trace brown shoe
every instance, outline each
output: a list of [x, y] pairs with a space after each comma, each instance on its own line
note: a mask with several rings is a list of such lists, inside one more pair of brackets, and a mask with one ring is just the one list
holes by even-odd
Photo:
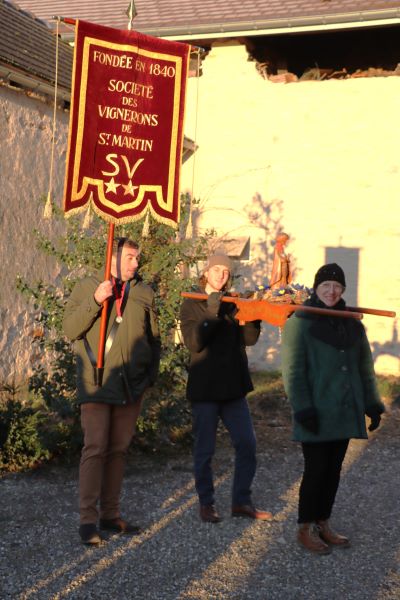
[[200, 505], [200, 517], [203, 522], [214, 523], [218, 523], [222, 520], [217, 511], [214, 505]]
[[337, 547], [345, 548], [349, 548], [351, 545], [350, 540], [346, 537], [335, 532], [331, 530], [328, 520], [320, 520], [316, 522], [319, 531], [319, 535], [322, 540], [327, 543], [333, 545]]
[[141, 533], [141, 528], [135, 525], [129, 523], [123, 519], [119, 517], [113, 519], [100, 519], [100, 524], [99, 522], [100, 529], [109, 531], [119, 533], [130, 535], [137, 535]]
[[79, 533], [82, 543], [86, 545], [93, 546], [101, 545], [104, 541], [103, 537], [99, 533], [95, 524], [89, 523], [91, 524], [81, 524], [79, 528]]
[[319, 531], [317, 527], [314, 523], [301, 523], [299, 527], [297, 535], [297, 539], [298, 543], [306, 549], [314, 553], [320, 554], [322, 555], [331, 553], [330, 547], [321, 539], [319, 535]]
[[232, 507], [232, 517], [245, 517], [253, 519], [263, 520], [264, 521], [271, 520], [273, 517], [271, 513], [266, 511], [262, 511], [257, 509], [251, 505], [237, 505]]

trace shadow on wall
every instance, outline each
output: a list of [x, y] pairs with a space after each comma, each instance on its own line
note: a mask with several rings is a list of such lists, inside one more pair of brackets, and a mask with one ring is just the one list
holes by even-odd
[[393, 358], [398, 360], [400, 356], [400, 344], [398, 334], [397, 324], [397, 320], [394, 320], [392, 330], [392, 339], [383, 343], [375, 342], [371, 343], [373, 357], [375, 363], [379, 357], [386, 356], [394, 357]]
[[[277, 235], [283, 231], [283, 201], [278, 199], [268, 201], [264, 199], [260, 193], [256, 192], [248, 203], [238, 207], [220, 208], [218, 214], [225, 209], [230, 215], [235, 214], [240, 217], [240, 225], [229, 231], [221, 216], [216, 224], [218, 230], [215, 237], [210, 241], [209, 248], [210, 253], [221, 251], [226, 252], [238, 264], [237, 275], [234, 279], [233, 290], [241, 292], [248, 290], [254, 291], [258, 285], [267, 285], [272, 268], [275, 240]], [[262, 326], [262, 332], [257, 345], [247, 350], [251, 367], [258, 370], [279, 367], [280, 341], [280, 332], [278, 328], [271, 326], [264, 322]], [[193, 199], [191, 210], [191, 227], [186, 228], [186, 237], [191, 237], [193, 232], [198, 234], [200, 221], [205, 206], [200, 202]], [[193, 266], [192, 275], [199, 275], [203, 264]], [[231, 222], [228, 217], [226, 223]], [[256, 245], [253, 240], [258, 240]], [[189, 193], [187, 197], [190, 202]]]
[[[341, 266], [345, 272], [347, 286], [345, 296], [347, 304], [351, 306], [366, 306], [362, 301], [360, 302], [358, 297], [360, 248], [341, 247], [325, 247], [325, 263], [335, 262]], [[397, 327], [397, 321], [395, 320], [392, 327], [392, 338], [383, 343], [377, 342], [371, 342], [371, 348], [375, 364], [379, 357], [388, 356], [398, 360], [400, 353], [400, 346]]]
[[[266, 200], [257, 192], [253, 197], [250, 203], [244, 207], [244, 214], [251, 226], [257, 228], [257, 237], [262, 239], [257, 246], [257, 252], [253, 247], [251, 253], [251, 263], [241, 264], [240, 271], [242, 276], [240, 290], [245, 289], [254, 290], [257, 285], [268, 285], [271, 276], [276, 236], [285, 230], [283, 223], [283, 200], [278, 199]], [[253, 368], [258, 370], [280, 368], [280, 344], [281, 332], [279, 328], [263, 322], [260, 338], [256, 346], [248, 349], [249, 362]], [[291, 259], [291, 268], [294, 282], [296, 282], [296, 270], [295, 261]], [[292, 240], [291, 231], [286, 231]], [[260, 229], [263, 234], [260, 236]]]
[[[250, 263], [245, 264], [241, 264], [240, 270], [242, 282], [239, 289], [253, 289], [258, 285], [267, 285], [271, 276], [276, 236], [284, 231], [283, 220], [283, 201], [278, 199], [274, 199], [266, 201], [258, 191], [252, 198], [251, 202], [244, 207], [243, 212], [244, 217], [251, 227], [257, 228], [257, 237], [259, 240], [256, 249], [253, 243], [251, 246]], [[293, 260], [291, 266], [294, 281], [296, 277], [296, 269]], [[285, 232], [290, 236], [290, 241], [294, 239], [289, 232]]]

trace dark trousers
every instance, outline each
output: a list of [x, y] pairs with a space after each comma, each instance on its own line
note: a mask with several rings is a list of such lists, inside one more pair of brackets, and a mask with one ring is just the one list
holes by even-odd
[[84, 446], [82, 450], [79, 473], [80, 520], [81, 524], [96, 523], [99, 515], [98, 502], [100, 506], [100, 518], [112, 519], [120, 516], [119, 507], [120, 497], [127, 451], [135, 431], [135, 427], [141, 406], [140, 402], [122, 406], [90, 402], [81, 405], [81, 423], [84, 435]]
[[298, 523], [306, 523], [329, 519], [331, 514], [340, 480], [341, 467], [349, 444], [349, 439], [342, 440], [312, 443], [302, 443], [302, 447], [304, 459], [304, 470], [299, 493]]
[[241, 400], [222, 403], [192, 403], [194, 443], [194, 464], [195, 484], [201, 505], [209, 505], [214, 503], [214, 488], [211, 464], [215, 452], [217, 428], [219, 419], [221, 419], [229, 433], [235, 452], [235, 462], [232, 495], [232, 505], [251, 504], [251, 485], [256, 471], [256, 440], [253, 426], [246, 398]]

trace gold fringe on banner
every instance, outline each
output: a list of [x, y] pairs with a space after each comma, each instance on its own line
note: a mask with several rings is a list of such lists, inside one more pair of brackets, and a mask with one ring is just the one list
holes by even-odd
[[47, 220], [52, 218], [53, 210], [51, 196], [51, 192], [49, 191], [47, 195], [47, 197], [45, 205], [43, 217]]
[[149, 236], [150, 228], [150, 224], [149, 211], [147, 211], [143, 226], [142, 233], [142, 238], [146, 238]]
[[[133, 216], [131, 215], [127, 217], [119, 218], [112, 216], [98, 208], [93, 202], [91, 207], [94, 213], [95, 213], [105, 221], [108, 223], [113, 223], [119, 226], [142, 220], [144, 217], [144, 211], [139, 214]], [[178, 224], [170, 219], [169, 218], [161, 217], [155, 212], [151, 205], [150, 205], [144, 209], [149, 211], [154, 220], [174, 228], [177, 229]], [[87, 205], [85, 202], [85, 205], [78, 208], [70, 209], [65, 215], [66, 218], [70, 218], [87, 210]]]

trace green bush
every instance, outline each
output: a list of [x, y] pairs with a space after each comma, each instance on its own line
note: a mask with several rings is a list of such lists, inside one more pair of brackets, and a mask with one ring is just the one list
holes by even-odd
[[32, 407], [24, 407], [19, 400], [10, 399], [0, 405], [0, 471], [17, 471], [23, 469], [31, 468], [49, 458], [50, 454], [42, 440], [40, 434], [40, 427], [43, 421], [43, 416], [41, 412]]
[[76, 407], [71, 403], [64, 402], [54, 403], [54, 408], [49, 408], [40, 394], [26, 393], [20, 390], [11, 390], [9, 386], [1, 385], [0, 414], [0, 472], [8, 472], [19, 471], [33, 468], [52, 458], [58, 457], [69, 458], [77, 451], [81, 444], [81, 434]]
[[179, 380], [177, 373], [173, 374], [175, 380], [172, 384], [169, 372], [165, 370], [160, 373], [157, 385], [146, 393], [142, 412], [137, 424], [137, 432], [134, 445], [146, 450], [167, 449], [172, 450], [176, 448], [188, 447], [192, 440], [191, 431], [191, 413], [189, 404], [185, 396], [186, 383], [184, 379]]

